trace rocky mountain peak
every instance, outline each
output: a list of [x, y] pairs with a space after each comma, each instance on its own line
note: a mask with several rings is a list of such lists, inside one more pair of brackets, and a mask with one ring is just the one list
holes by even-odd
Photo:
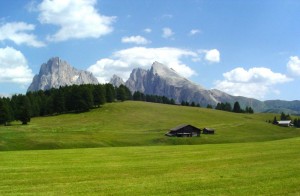
[[114, 86], [119, 87], [121, 85], [125, 85], [125, 83], [122, 78], [114, 74], [112, 78], [111, 78], [109, 83], [113, 85]]
[[58, 57], [52, 57], [54, 58], [50, 58], [47, 62], [42, 64], [38, 75], [35, 75], [32, 82], [27, 91], [32, 91], [45, 90], [53, 88], [58, 88], [61, 86], [71, 85], [76, 84], [78, 85], [83, 84], [98, 84], [98, 82], [96, 78], [90, 72], [78, 70], [73, 67], [65, 61], [61, 59]]
[[159, 76], [171, 77], [179, 75], [172, 69], [163, 64], [156, 61], [152, 64], [151, 70], [150, 71], [154, 74], [161, 75]]

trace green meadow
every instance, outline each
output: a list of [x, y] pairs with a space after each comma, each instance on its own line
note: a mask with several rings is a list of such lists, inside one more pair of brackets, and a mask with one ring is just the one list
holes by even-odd
[[[268, 120], [272, 120], [275, 115], [269, 114], [239, 114], [209, 109], [201, 108], [168, 105], [142, 102], [127, 101], [125, 102], [106, 104], [102, 107], [86, 113], [74, 114], [66, 114], [55, 116], [33, 118], [27, 126], [20, 125], [20, 122], [15, 122], [11, 127], [0, 126], [0, 150], [25, 150], [79, 148], [94, 147], [138, 146], [167, 145], [203, 144], [214, 143], [233, 143], [267, 141], [296, 137], [300, 136], [299, 130], [292, 128], [282, 128], [265, 122]], [[197, 138], [169, 138], [164, 135], [168, 130], [182, 124], [191, 124], [200, 128], [208, 127], [216, 130], [216, 135], [203, 135]]]
[[[45, 117], [33, 118], [28, 126], [23, 126], [18, 122], [14, 122], [11, 127], [0, 126], [0, 195], [300, 195], [300, 129], [279, 127], [265, 122], [273, 119], [274, 114], [239, 114], [203, 108], [167, 105], [142, 102], [127, 101], [108, 104], [86, 113], [74, 114], [67, 114]], [[172, 138], [163, 136], [168, 130], [182, 124], [191, 124], [200, 128], [208, 127], [216, 129], [216, 134], [190, 138]]]
[[161, 146], [90, 148], [54, 150], [12, 151], [0, 152], [0, 195], [300, 195], [300, 150], [300, 138], [262, 142], [225, 144], [185, 145]]

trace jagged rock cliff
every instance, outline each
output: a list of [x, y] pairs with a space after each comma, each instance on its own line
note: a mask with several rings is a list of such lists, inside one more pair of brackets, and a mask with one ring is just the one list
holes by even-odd
[[131, 74], [129, 79], [126, 81], [126, 85], [132, 92], [137, 91], [142, 92], [146, 94], [152, 94], [156, 95], [165, 96], [169, 98], [173, 98], [178, 103], [182, 101], [182, 100], [191, 102], [193, 101], [197, 103], [204, 104], [212, 104], [214, 105], [218, 103], [218, 100], [214, 99], [211, 95], [210, 91], [205, 89], [201, 86], [196, 84], [181, 76], [173, 70], [162, 64], [158, 62], [154, 62], [150, 70], [144, 70], [140, 68], [134, 69]]
[[42, 64], [38, 75], [35, 75], [32, 82], [27, 91], [32, 91], [45, 90], [53, 88], [58, 88], [61, 86], [71, 85], [75, 84], [79, 85], [80, 84], [98, 84], [98, 80], [94, 77], [92, 73], [85, 71], [78, 70], [73, 67], [63, 60], [58, 57], [54, 57], [50, 59], [49, 59], [47, 63]]
[[256, 110], [254, 111], [264, 111], [266, 108], [264, 103], [258, 100], [239, 96], [233, 96], [221, 91], [215, 89], [209, 90], [197, 84], [196, 84], [181, 76], [173, 70], [162, 64], [157, 62], [154, 62], [150, 70], [146, 70], [139, 68], [134, 69], [125, 84], [132, 92], [139, 91], [145, 94], [150, 94], [164, 96], [174, 99], [177, 103], [184, 101], [199, 103], [200, 105], [205, 107], [208, 104], [215, 106], [218, 102], [228, 102], [232, 104], [236, 101], [238, 101], [242, 107], [250, 106]]
[[116, 87], [119, 87], [121, 85], [125, 85], [125, 83], [122, 78], [114, 74], [109, 83]]

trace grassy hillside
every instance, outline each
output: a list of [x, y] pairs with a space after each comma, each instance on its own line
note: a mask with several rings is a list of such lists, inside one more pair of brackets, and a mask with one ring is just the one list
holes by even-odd
[[12, 151], [0, 152], [0, 195], [124, 195], [298, 195], [300, 191], [300, 155], [299, 151], [300, 145], [300, 138], [253, 143], [190, 145], [164, 146], [132, 147], [99, 148], [31, 151]]
[[[48, 149], [67, 148], [101, 147], [108, 146], [136, 146], [155, 145], [190, 144], [224, 143], [265, 141], [296, 137], [300, 136], [300, 129], [290, 128], [282, 128], [266, 123], [265, 120], [274, 118], [272, 114], [238, 114], [202, 108], [197, 108], [141, 102], [129, 102], [106, 104], [102, 108], [93, 110], [91, 112], [78, 114], [68, 114], [56, 116], [33, 118], [28, 126], [22, 126], [17, 122], [9, 127], [0, 126], [0, 150]], [[191, 124], [200, 128], [208, 127], [216, 129], [216, 135], [202, 135], [198, 138], [171, 138], [164, 136], [165, 132], [174, 127], [181, 124]]]

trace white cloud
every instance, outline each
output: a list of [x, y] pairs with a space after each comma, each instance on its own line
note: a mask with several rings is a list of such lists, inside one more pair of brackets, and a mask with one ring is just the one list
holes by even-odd
[[145, 31], [143, 32], [150, 33], [152, 32], [152, 29], [150, 28], [147, 28], [143, 30]]
[[213, 63], [219, 63], [220, 61], [220, 52], [216, 49], [211, 49], [213, 50], [209, 50], [205, 51], [205, 59], [210, 62]]
[[64, 41], [70, 39], [93, 38], [98, 38], [102, 36], [110, 33], [113, 31], [112, 24], [115, 21], [116, 17], [110, 17], [99, 14], [95, 8], [96, 0], [43, 0], [43, 2], [39, 4], [37, 8], [39, 12], [39, 21], [43, 24], [50, 24], [59, 26], [61, 28], [53, 35], [48, 36], [48, 41]]
[[293, 75], [298, 76], [300, 76], [300, 61], [299, 57], [295, 56], [291, 56], [287, 64], [287, 68], [289, 72]]
[[181, 57], [188, 57], [193, 58], [197, 57], [197, 53], [192, 51], [183, 49], [166, 47], [160, 48], [133, 47], [115, 52], [110, 58], [106, 58], [98, 60], [95, 64], [90, 66], [88, 69], [88, 71], [92, 72], [97, 78], [99, 82], [103, 83], [109, 81], [113, 74], [117, 74], [125, 80], [127, 80], [133, 68], [140, 67], [147, 69], [151, 66], [154, 61], [157, 61], [164, 64], [173, 69], [177, 72], [183, 76], [188, 77], [196, 74], [194, 70], [193, 70], [181, 61]]
[[189, 33], [189, 35], [192, 35], [190, 36], [195, 35], [201, 33], [201, 30], [197, 29], [192, 29]]
[[166, 28], [168, 27], [162, 29], [163, 32], [162, 37], [165, 38], [169, 38], [173, 36], [174, 34], [174, 33], [171, 28]]
[[35, 26], [33, 24], [29, 24], [22, 22], [13, 22], [11, 23], [7, 23], [1, 26], [0, 27], [0, 41], [9, 40], [10, 40], [17, 44], [17, 45], [24, 44], [35, 47], [42, 47], [46, 45], [42, 42], [37, 40], [36, 36], [33, 34], [27, 32], [35, 30]]
[[121, 41], [124, 43], [131, 43], [140, 44], [142, 45], [151, 43], [152, 42], [143, 37], [138, 35], [138, 36], [123, 37]]
[[218, 89], [233, 95], [238, 96], [243, 96], [256, 98], [260, 99], [264, 98], [267, 94], [272, 93], [276, 93], [276, 94], [280, 93], [275, 87], [275, 85], [288, 82], [292, 80], [285, 75], [280, 73], [276, 73], [268, 68], [260, 67], [256, 67], [246, 70], [241, 67], [239, 67], [223, 74], [224, 80], [216, 82], [216, 86], [214, 88]]
[[21, 52], [10, 47], [5, 47], [7, 48], [0, 48], [0, 82], [12, 83], [16, 83], [24, 85], [25, 84], [29, 84], [32, 80], [33, 76], [32, 71], [27, 65], [27, 61], [24, 56]]

